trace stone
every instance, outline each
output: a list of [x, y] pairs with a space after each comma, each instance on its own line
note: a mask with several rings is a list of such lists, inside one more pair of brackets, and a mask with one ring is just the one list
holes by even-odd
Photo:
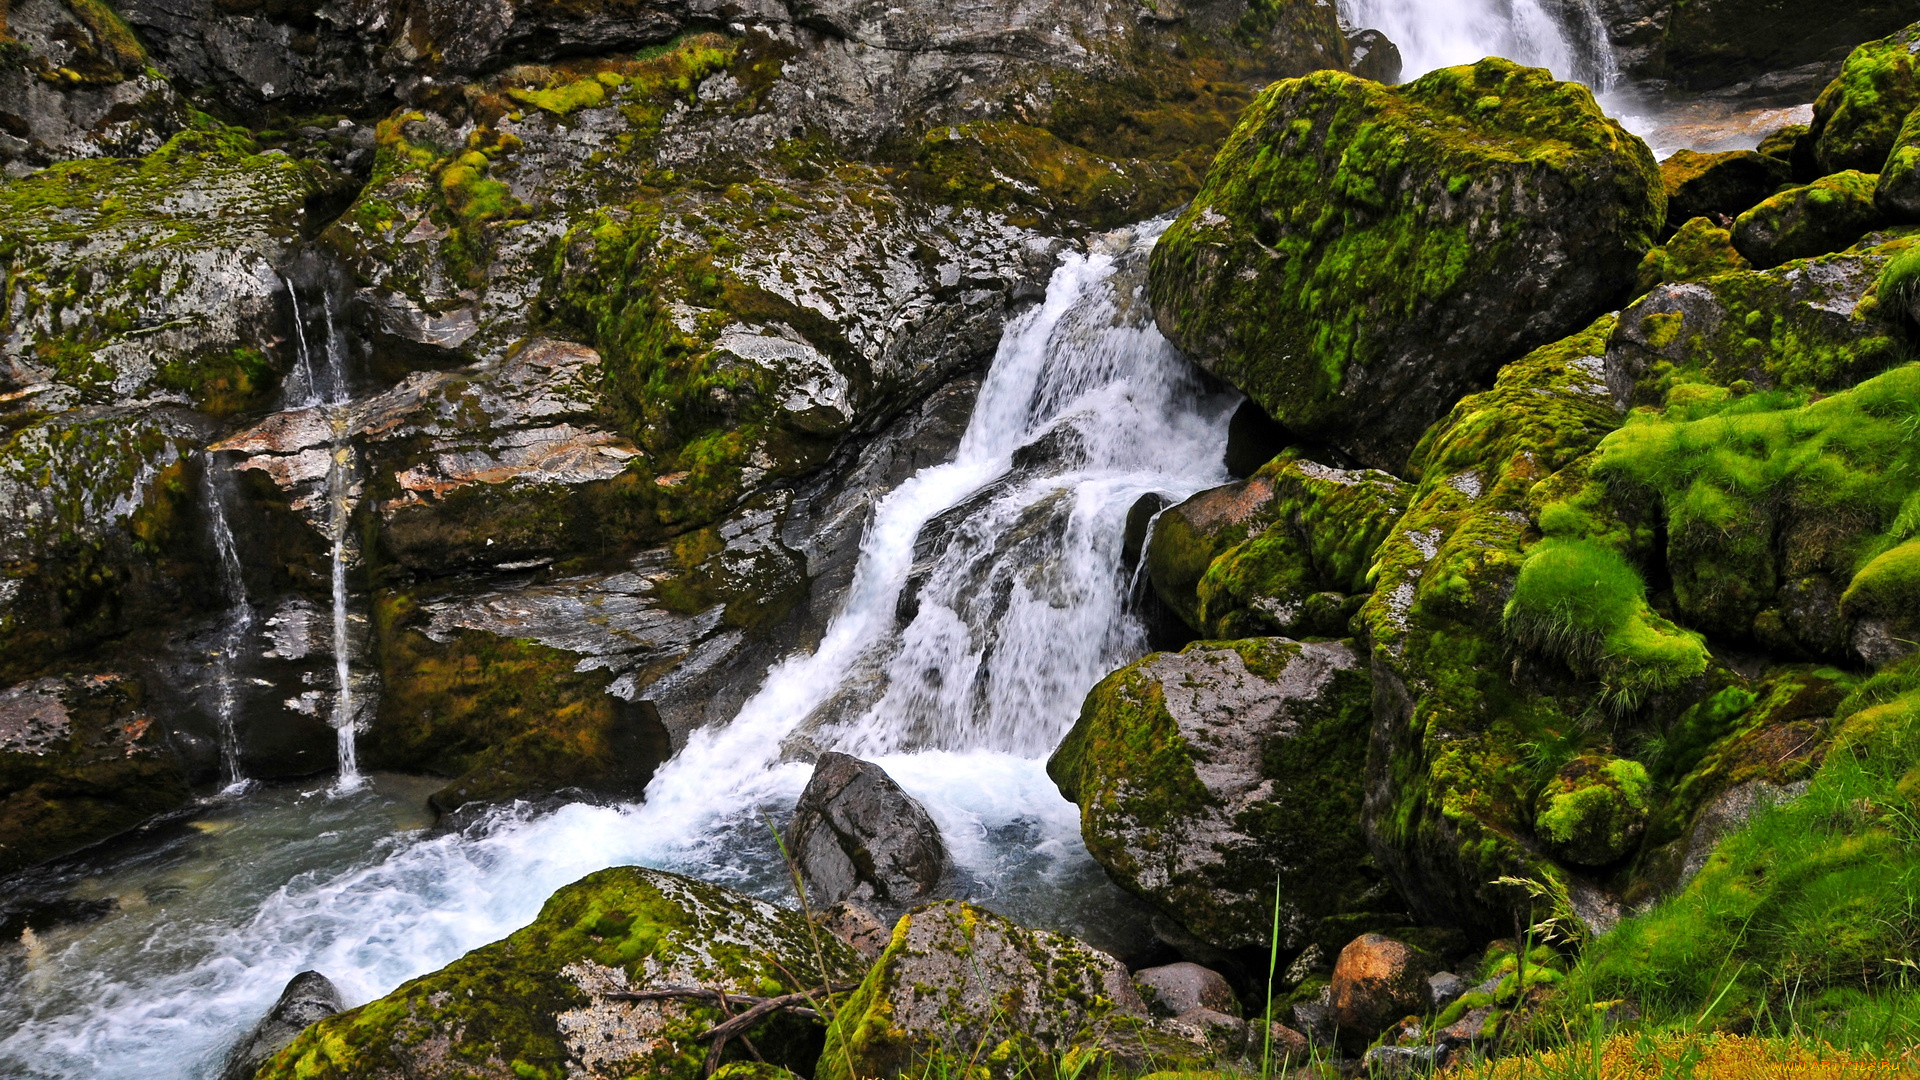
[[1367, 1050], [1363, 1058], [1363, 1064], [1368, 1076], [1391, 1078], [1428, 1077], [1446, 1066], [1450, 1052], [1443, 1045], [1425, 1046], [1379, 1046]]
[[1660, 163], [1660, 168], [1668, 199], [1667, 221], [1671, 225], [1679, 225], [1697, 217], [1736, 217], [1793, 181], [1790, 163], [1753, 151], [1699, 152], [1682, 148]]
[[1751, 265], [1734, 245], [1731, 231], [1704, 217], [1696, 217], [1683, 224], [1665, 244], [1650, 251], [1641, 263], [1635, 291], [1643, 295], [1662, 284], [1670, 282], [1701, 280], [1723, 273], [1752, 269]]
[[1650, 810], [1651, 781], [1643, 765], [1630, 760], [1590, 754], [1578, 757], [1567, 764], [1545, 785], [1536, 803], [1535, 828], [1543, 843], [1560, 859], [1576, 865], [1594, 867], [1614, 864], [1635, 850], [1646, 826]]
[[1843, 5], [1783, 5], [1754, 0], [1600, 0], [1600, 15], [1616, 48], [1621, 71], [1635, 77], [1667, 79], [1691, 90], [1712, 90], [1752, 81], [1757, 77], [1814, 64], [1829, 79], [1831, 67], [1821, 63], [1870, 38], [1889, 33], [1912, 20], [1912, 11], [1897, 0], [1863, 0]]
[[[839, 1008], [818, 1061], [822, 1080], [893, 1077], [911, 1074], [946, 1055], [962, 1055], [995, 1076], [1016, 1074], [1023, 1063], [1101, 1047], [1123, 1060], [1142, 1061], [1142, 1050], [1158, 1044], [1146, 1023], [1148, 1009], [1120, 962], [1072, 938], [1020, 926], [989, 911], [956, 901], [942, 901], [908, 913], [860, 988]], [[976, 1056], [975, 1047], [992, 1048]]]
[[1239, 1003], [1226, 979], [1216, 971], [1190, 962], [1141, 969], [1133, 973], [1133, 978], [1144, 999], [1157, 1010], [1176, 1016], [1203, 1008], [1217, 1013], [1234, 1014], [1239, 1013]]
[[1433, 972], [1433, 958], [1409, 945], [1374, 933], [1356, 938], [1341, 950], [1331, 981], [1331, 1007], [1344, 1045], [1361, 1047], [1403, 1015], [1426, 1013], [1431, 1008], [1427, 979]]
[[157, 150], [164, 141], [188, 125], [187, 105], [165, 78], [153, 69], [140, 42], [100, 8], [85, 4], [70, 6], [58, 0], [15, 0], [0, 27], [0, 45], [10, 52], [0, 75], [0, 169], [17, 176], [59, 161], [90, 157], [139, 157]]
[[1852, 170], [1868, 174], [1879, 174], [1893, 150], [1906, 117], [1920, 104], [1920, 59], [1913, 48], [1920, 39], [1920, 21], [1882, 38], [1859, 45], [1848, 57], [1840, 73], [1816, 101], [1812, 129], [1817, 161], [1822, 172], [1829, 174]]
[[892, 928], [881, 920], [870, 908], [848, 901], [840, 901], [817, 916], [818, 923], [834, 936], [849, 945], [863, 958], [869, 961], [877, 959], [890, 942]]
[[1768, 269], [1793, 260], [1839, 252], [1853, 245], [1884, 220], [1874, 200], [1878, 176], [1849, 170], [1825, 177], [1811, 184], [1778, 193], [1741, 214], [1732, 229], [1734, 246], [1758, 269]]
[[1265, 90], [1217, 159], [1201, 192], [1163, 237], [1153, 255], [1150, 295], [1161, 330], [1201, 365], [1239, 388], [1298, 436], [1337, 447], [1369, 466], [1398, 472], [1429, 424], [1455, 399], [1507, 360], [1571, 333], [1615, 302], [1664, 221], [1664, 189], [1650, 152], [1603, 115], [1586, 89], [1500, 60], [1443, 70], [1393, 89], [1328, 72], [1279, 83]]
[[829, 752], [820, 755], [787, 829], [786, 846], [815, 904], [824, 907], [850, 900], [897, 908], [924, 900], [937, 889], [947, 869], [947, 852], [939, 831], [922, 806], [904, 791], [878, 766], [845, 754]]
[[1874, 197], [1876, 206], [1889, 220], [1902, 223], [1920, 223], [1920, 106], [1916, 106], [1904, 122], [1896, 139], [1894, 147], [1881, 171]]
[[309, 1026], [342, 1011], [344, 1006], [337, 987], [320, 972], [308, 970], [293, 976], [265, 1017], [241, 1039], [229, 1055], [220, 1080], [250, 1080], [271, 1057], [293, 1041]]
[[1433, 1011], [1438, 1012], [1444, 1011], [1448, 1005], [1466, 993], [1471, 987], [1464, 978], [1452, 972], [1444, 971], [1432, 975], [1428, 980], [1430, 997]]
[[1377, 897], [1360, 832], [1360, 785], [1372, 691], [1363, 660], [1350, 642], [1258, 638], [1234, 642], [1202, 642], [1176, 654], [1160, 652], [1109, 676], [1090, 692], [1080, 718], [1047, 765], [1050, 777], [1081, 809], [1082, 836], [1093, 856], [1121, 886], [1147, 900], [1189, 933], [1216, 949], [1268, 948], [1279, 884], [1281, 950], [1303, 946], [1321, 918], [1363, 908]]
[[[801, 914], [713, 885], [660, 871], [621, 866], [592, 874], [556, 892], [530, 926], [401, 987], [382, 999], [312, 1025], [259, 1073], [263, 1080], [327, 1073], [379, 1080], [459, 1069], [492, 1076], [506, 1060], [555, 1075], [579, 1068], [598, 1075], [702, 1076], [706, 1047], [692, 1038], [724, 1018], [719, 1006], [693, 1000], [627, 1001], [619, 994], [651, 988], [699, 986], [746, 994], [780, 993], [857, 980], [864, 968], [857, 955], [835, 938], [811, 934]], [[753, 1031], [754, 1044], [770, 1064], [805, 1072], [818, 1045], [817, 1027], [794, 1017], [774, 1017]]]
[[143, 681], [126, 673], [107, 672], [41, 677], [0, 690], [0, 874], [10, 874], [70, 853], [133, 828], [154, 815], [175, 811], [190, 804], [195, 781], [210, 777], [216, 762], [202, 758], [150, 706]]
[[1249, 1024], [1239, 1017], [1201, 1006], [1197, 1006], [1172, 1018], [1166, 1027], [1188, 1030], [1211, 1047], [1223, 1058], [1239, 1057], [1245, 1053], [1251, 1029]]

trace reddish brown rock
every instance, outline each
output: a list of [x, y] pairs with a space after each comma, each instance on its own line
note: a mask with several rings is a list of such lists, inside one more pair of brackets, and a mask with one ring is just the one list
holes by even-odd
[[1376, 934], [1365, 934], [1350, 942], [1340, 953], [1331, 983], [1331, 1005], [1343, 1044], [1356, 1041], [1362, 1046], [1401, 1016], [1423, 1013], [1429, 1008], [1427, 979], [1436, 969], [1430, 956], [1408, 944]]

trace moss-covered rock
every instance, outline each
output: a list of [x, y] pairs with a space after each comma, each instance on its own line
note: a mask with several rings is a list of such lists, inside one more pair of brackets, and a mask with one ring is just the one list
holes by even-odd
[[1842, 598], [1843, 610], [1854, 626], [1851, 643], [1856, 652], [1877, 667], [1914, 652], [1920, 639], [1920, 540], [1909, 540], [1876, 555], [1855, 574]]
[[1602, 866], [1617, 862], [1635, 850], [1644, 832], [1651, 807], [1651, 783], [1644, 765], [1628, 759], [1587, 753], [1565, 764], [1539, 794], [1534, 815], [1535, 834], [1557, 857], [1580, 866]]
[[1648, 252], [1640, 267], [1635, 290], [1643, 294], [1664, 283], [1705, 279], [1726, 272], [1751, 269], [1751, 265], [1735, 246], [1731, 231], [1704, 217], [1696, 217], [1684, 223], [1665, 244]]
[[1319, 919], [1397, 905], [1369, 864], [1360, 816], [1371, 685], [1364, 660], [1349, 642], [1296, 643], [1281, 637], [1198, 643], [1177, 654], [1155, 654], [1109, 676], [1090, 692], [1078, 721], [1049, 762], [1049, 774], [1082, 809], [1082, 834], [1089, 850], [1119, 884], [1149, 901], [1192, 934], [1216, 948], [1267, 947], [1275, 902], [1280, 903], [1280, 950], [1296, 950], [1312, 939]]
[[1792, 181], [1792, 167], [1788, 161], [1754, 151], [1728, 151], [1708, 154], [1682, 148], [1660, 163], [1660, 168], [1668, 199], [1667, 223], [1677, 226], [1697, 217], [1738, 216]]
[[892, 939], [859, 988], [839, 1010], [829, 1030], [816, 1075], [825, 1080], [918, 1076], [934, 1070], [990, 1077], [1020, 1076], [1057, 1063], [1091, 1062], [1110, 1055], [1134, 1069], [1151, 1060], [1176, 1062], [1201, 1056], [1200, 1048], [1154, 1031], [1147, 1023], [1148, 1010], [1122, 964], [1108, 955], [1063, 935], [1024, 928], [988, 910], [949, 900], [909, 912], [895, 927]]
[[1723, 273], [1700, 281], [1661, 285], [1622, 312], [1619, 327], [1606, 347], [1606, 379], [1622, 405], [1663, 405], [1674, 388], [1684, 384], [1837, 390], [1903, 361], [1908, 345], [1898, 306], [1881, 303], [1880, 276], [1916, 243], [1911, 235], [1900, 231], [1874, 236], [1845, 252], [1789, 263], [1771, 270]]
[[[1797, 4], [1766, 0], [1661, 0], [1653, 4], [1634, 5], [1645, 16], [1630, 21], [1652, 44], [1648, 61], [1634, 63], [1631, 38], [1622, 41], [1626, 69], [1645, 76], [1668, 79], [1690, 89], [1713, 89], [1771, 73], [1829, 61], [1864, 40], [1889, 33], [1913, 19], [1912, 10], [1899, 0], [1852, 0], [1843, 4]], [[1635, 10], [1623, 4], [1608, 10]]]
[[1646, 146], [1605, 117], [1583, 86], [1554, 82], [1546, 72], [1491, 59], [1476, 66], [1439, 70], [1403, 87], [1388, 88], [1328, 72], [1277, 84], [1265, 90], [1217, 159], [1203, 189], [1154, 251], [1151, 293], [1160, 327], [1181, 347], [1302, 435], [1339, 445], [1370, 465], [1396, 470], [1444, 405], [1503, 361], [1578, 328], [1620, 295], [1664, 219], [1664, 187]]
[[1882, 216], [1874, 202], [1878, 175], [1848, 170], [1774, 195], [1739, 216], [1732, 231], [1734, 245], [1755, 267], [1766, 269], [1794, 259], [1809, 258], [1846, 249], [1882, 222]]
[[166, 79], [152, 67], [142, 44], [112, 6], [100, 0], [15, 2], [0, 14], [0, 115], [6, 118], [5, 135], [0, 137], [0, 165], [15, 175], [55, 162], [79, 157], [138, 156], [150, 153], [187, 124], [187, 109]]
[[10, 873], [66, 854], [134, 827], [151, 816], [187, 806], [202, 767], [214, 764], [176, 746], [168, 726], [148, 709], [141, 681], [122, 674], [105, 673], [37, 679], [0, 691], [0, 873]]
[[1860, 45], [1848, 57], [1839, 76], [1817, 99], [1812, 127], [1817, 161], [1823, 172], [1834, 173], [1849, 170], [1877, 174], [1886, 163], [1906, 116], [1920, 104], [1920, 60], [1912, 48], [1920, 39], [1920, 23], [1916, 23], [1879, 40]]
[[[498, 942], [477, 949], [439, 971], [409, 981], [387, 996], [314, 1025], [261, 1069], [263, 1080], [379, 1080], [424, 1075], [459, 1075], [506, 1079], [576, 1075], [646, 1075], [692, 1079], [701, 1076], [707, 1046], [692, 1037], [726, 1018], [718, 1004], [692, 1000], [622, 1001], [622, 992], [667, 987], [700, 987], [752, 995], [774, 995], [854, 980], [864, 968], [852, 951], [829, 935], [811, 933], [803, 916], [713, 885], [659, 871], [621, 866], [593, 874], [555, 893], [531, 925]], [[792, 1017], [775, 1017], [751, 1032], [755, 1046], [772, 1064], [806, 1073], [818, 1044], [817, 1027]], [[737, 1042], [730, 1045], [730, 1059], [747, 1055]]]
[[1534, 875], [1546, 870], [1520, 839], [1528, 833], [1537, 772], [1521, 748], [1581, 739], [1577, 717], [1591, 706], [1592, 687], [1568, 687], [1516, 660], [1503, 615], [1522, 565], [1539, 536], [1530, 504], [1535, 485], [1577, 464], [1620, 421], [1604, 382], [1601, 358], [1615, 320], [1606, 316], [1579, 335], [1536, 350], [1503, 370], [1493, 389], [1464, 399], [1427, 435], [1412, 460], [1418, 484], [1406, 512], [1376, 556], [1374, 591], [1361, 613], [1373, 641], [1374, 719], [1364, 820], [1375, 855], [1421, 917], [1496, 934], [1512, 931], [1506, 913], [1517, 899], [1490, 883], [1504, 874]]
[[1876, 207], [1890, 220], [1906, 224], [1920, 223], [1920, 106], [1916, 106], [1904, 122], [1881, 172], [1875, 195]]
[[1344, 470], [1327, 467], [1290, 450], [1268, 463], [1247, 480], [1202, 492], [1160, 514], [1146, 554], [1149, 580], [1162, 600], [1203, 636], [1221, 639], [1269, 632], [1298, 636], [1342, 636], [1356, 603], [1350, 598], [1365, 591], [1372, 554], [1405, 506], [1407, 485], [1378, 470]]

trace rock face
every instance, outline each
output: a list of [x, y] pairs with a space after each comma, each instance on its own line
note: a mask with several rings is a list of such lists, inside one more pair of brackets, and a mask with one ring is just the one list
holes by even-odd
[[937, 888], [947, 868], [947, 852], [938, 829], [918, 802], [904, 792], [880, 767], [845, 754], [829, 752], [821, 754], [787, 831], [787, 851], [798, 867], [814, 904], [825, 907], [849, 900], [900, 908], [925, 899]]
[[213, 772], [212, 747], [174, 731], [145, 707], [142, 682], [124, 674], [106, 673], [58, 678], [40, 678], [0, 691], [0, 875], [66, 854], [133, 827], [152, 815], [178, 810], [189, 802], [193, 783]]
[[129, 157], [149, 153], [187, 124], [186, 109], [168, 82], [149, 69], [147, 51], [110, 8], [94, 3], [65, 4], [59, 0], [17, 0], [0, 20], [0, 46], [8, 50], [8, 60], [0, 76], [0, 167], [13, 176], [59, 161], [100, 156]]
[[1023, 1063], [1094, 1049], [1110, 1050], [1124, 1060], [1142, 1061], [1169, 1042], [1146, 1027], [1147, 1009], [1120, 962], [1066, 936], [1023, 928], [989, 911], [949, 900], [907, 914], [859, 990], [840, 1008], [820, 1057], [820, 1075], [831, 1080], [865, 1077], [893, 1078], [950, 1055], [955, 1065], [968, 1060], [995, 1076], [1017, 1074]]
[[1816, 102], [1811, 136], [1815, 141], [1815, 154], [1822, 172], [1833, 173], [1850, 170], [1877, 175], [1884, 166], [1908, 114], [1920, 104], [1920, 57], [1915, 56], [1914, 45], [1920, 41], [1920, 23], [1914, 23], [1880, 40], [1861, 45], [1849, 55], [1839, 77], [1829, 85]]
[[309, 1026], [342, 1011], [344, 1005], [334, 984], [318, 971], [302, 971], [291, 979], [268, 1014], [234, 1047], [219, 1080], [251, 1080], [263, 1065]]
[[1779, 4], [1764, 0], [1601, 0], [1600, 11], [1624, 72], [1638, 77], [1668, 79], [1691, 89], [1712, 89], [1827, 61], [1862, 41], [1889, 33], [1913, 19], [1911, 9], [1894, 0], [1868, 0], [1836, 6]]
[[1487, 61], [1473, 67], [1446, 69], [1393, 89], [1326, 72], [1266, 89], [1217, 160], [1202, 190], [1154, 251], [1151, 296], [1161, 330], [1199, 362], [1246, 392], [1298, 435], [1335, 445], [1374, 467], [1397, 471], [1438, 411], [1502, 361], [1573, 331], [1618, 298], [1621, 283], [1651, 246], [1664, 216], [1664, 188], [1646, 146], [1603, 115], [1585, 89], [1503, 61]]
[[1090, 852], [1123, 887], [1154, 904], [1189, 932], [1215, 948], [1267, 947], [1278, 879], [1281, 949], [1301, 947], [1324, 917], [1361, 910], [1384, 899], [1369, 868], [1358, 824], [1365, 734], [1372, 692], [1364, 660], [1348, 642], [1301, 643], [1271, 638], [1193, 645], [1180, 654], [1156, 654], [1108, 677], [1090, 693], [1078, 722], [1048, 764], [1049, 774], [1082, 811], [1082, 834]]
[[1361, 1046], [1402, 1016], [1426, 1014], [1431, 1006], [1427, 981], [1435, 969], [1432, 959], [1413, 946], [1376, 934], [1368, 934], [1355, 939], [1341, 950], [1331, 982], [1331, 999], [1334, 1018], [1345, 1040], [1351, 1040]]
[[[691, 1000], [623, 1001], [619, 994], [649, 988], [699, 986], [747, 995], [801, 990], [785, 981], [798, 976], [808, 988], [856, 979], [865, 966], [838, 940], [821, 934], [818, 950], [800, 915], [722, 888], [659, 871], [625, 867], [597, 872], [555, 893], [532, 925], [362, 1007], [331, 1017], [308, 1029], [259, 1073], [265, 1080], [335, 1074], [375, 1080], [464, 1071], [476, 1076], [509, 1078], [534, 1069], [563, 1074], [699, 1077], [706, 1047], [691, 1037], [724, 1019], [718, 1005]], [[818, 1046], [807, 1022], [775, 1017], [751, 1033], [755, 1044], [772, 1063], [800, 1070], [810, 1068], [809, 1044]]]
[[1879, 224], [1882, 219], [1874, 200], [1878, 177], [1852, 170], [1827, 176], [1811, 184], [1782, 192], [1759, 203], [1740, 215], [1732, 231], [1734, 246], [1757, 268], [1766, 269], [1794, 259], [1808, 258], [1846, 249]]

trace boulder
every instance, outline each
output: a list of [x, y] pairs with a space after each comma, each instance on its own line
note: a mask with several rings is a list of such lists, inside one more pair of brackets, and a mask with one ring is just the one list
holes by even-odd
[[1792, 181], [1792, 166], [1784, 160], [1753, 151], [1699, 152], [1682, 148], [1662, 162], [1660, 168], [1668, 199], [1667, 221], [1671, 225], [1679, 225], [1697, 217], [1736, 217]]
[[1203, 189], [1164, 236], [1154, 254], [1150, 294], [1161, 330], [1199, 363], [1244, 391], [1294, 433], [1338, 447], [1370, 466], [1397, 472], [1428, 425], [1456, 398], [1507, 360], [1574, 331], [1617, 300], [1664, 220], [1665, 197], [1657, 166], [1644, 145], [1603, 115], [1584, 86], [1556, 82], [1545, 72], [1490, 59], [1473, 67], [1442, 69], [1395, 89], [1328, 72], [1276, 84], [1263, 92], [1216, 160]]
[[1913, 653], [1920, 638], [1920, 540], [1911, 540], [1878, 554], [1854, 575], [1841, 599], [1842, 609], [1855, 628], [1849, 641], [1856, 653], [1878, 669]]
[[1365, 592], [1371, 556], [1405, 506], [1408, 485], [1379, 470], [1330, 468], [1290, 450], [1264, 465], [1247, 480], [1204, 491], [1160, 513], [1147, 550], [1147, 576], [1157, 595], [1196, 632], [1216, 639], [1275, 633], [1297, 636], [1343, 636], [1358, 593]]
[[1744, 379], [1759, 385], [1839, 389], [1902, 361], [1906, 347], [1900, 312], [1868, 301], [1883, 271], [1912, 244], [1910, 239], [1877, 235], [1849, 250], [1763, 270], [1723, 273], [1704, 280], [1660, 285], [1626, 309], [1605, 348], [1604, 377], [1621, 406], [1663, 403], [1668, 387], [1681, 382], [1724, 386]]
[[1825, 174], [1851, 170], [1875, 175], [1885, 166], [1907, 115], [1920, 104], [1920, 62], [1913, 48], [1920, 39], [1920, 23], [1914, 23], [1879, 40], [1860, 45], [1848, 57], [1839, 75], [1816, 100], [1812, 129], [1818, 166]]
[[1828, 176], [1807, 185], [1785, 191], [1766, 199], [1739, 216], [1732, 231], [1734, 246], [1758, 269], [1768, 269], [1789, 261], [1846, 250], [1883, 220], [1874, 200], [1878, 176], [1849, 170]]
[[1632, 760], [1586, 753], [1565, 764], [1543, 788], [1537, 800], [1534, 819], [1536, 834], [1556, 857], [1578, 866], [1596, 867], [1614, 864], [1635, 850], [1645, 830], [1650, 811], [1651, 781], [1644, 766]]
[[878, 766], [842, 753], [821, 753], [786, 832], [786, 849], [799, 871], [814, 904], [825, 907], [849, 900], [897, 908], [924, 900], [939, 886], [948, 864], [946, 848], [937, 827], [920, 804], [905, 792]]
[[[259, 1073], [264, 1080], [331, 1074], [376, 1080], [463, 1071], [480, 1076], [562, 1075], [571, 1069], [601, 1075], [701, 1076], [707, 1047], [692, 1037], [725, 1019], [719, 1005], [691, 999], [625, 1000], [621, 995], [651, 988], [700, 987], [750, 995], [778, 994], [856, 980], [865, 967], [851, 950], [830, 936], [811, 934], [802, 915], [710, 884], [659, 871], [620, 866], [595, 873], [554, 893], [532, 924], [501, 941], [477, 949], [440, 970], [410, 981], [383, 998], [309, 1027]], [[770, 1064], [806, 1072], [819, 1035], [810, 1022], [778, 1014], [752, 1031], [753, 1044]]]
[[1893, 149], [1882, 168], [1875, 194], [1875, 205], [1890, 220], [1903, 223], [1920, 223], [1920, 106], [1916, 106], [1903, 123]]
[[1239, 1003], [1226, 979], [1217, 972], [1197, 964], [1182, 962], [1174, 964], [1141, 969], [1133, 973], [1134, 982], [1149, 1005], [1172, 1016], [1178, 1016], [1202, 1008], [1218, 1013], [1235, 1014], [1239, 1012]]
[[1204, 1055], [1190, 1042], [1153, 1031], [1146, 1023], [1147, 1008], [1120, 962], [1072, 938], [1020, 926], [985, 909], [945, 900], [907, 914], [861, 986], [838, 1010], [818, 1062], [822, 1080], [916, 1076], [932, 1062], [980, 1069], [992, 1077], [1015, 1075], [1038, 1062], [1097, 1052], [1142, 1065], [1158, 1051], [1163, 1062]]
[[1293, 950], [1308, 941], [1319, 920], [1381, 900], [1359, 827], [1360, 781], [1372, 694], [1365, 663], [1349, 641], [1301, 643], [1279, 638], [1196, 644], [1177, 654], [1157, 653], [1109, 676], [1090, 692], [1078, 721], [1047, 765], [1050, 776], [1081, 809], [1082, 836], [1094, 857], [1121, 886], [1149, 901], [1188, 932], [1216, 949], [1267, 948], [1279, 884], [1281, 950]]
[[1343, 1045], [1360, 1048], [1402, 1016], [1426, 1014], [1431, 1008], [1427, 980], [1436, 967], [1432, 957], [1410, 945], [1378, 934], [1366, 934], [1353, 940], [1341, 950], [1331, 980], [1331, 1004]]
[[144, 683], [130, 675], [108, 672], [33, 679], [0, 691], [0, 874], [7, 874], [53, 859], [130, 829], [153, 816], [189, 806], [194, 782], [210, 777], [217, 764], [214, 748], [173, 730], [147, 706]]
[[1648, 252], [1640, 268], [1635, 290], [1642, 295], [1663, 283], [1706, 279], [1725, 272], [1752, 269], [1751, 265], [1734, 245], [1731, 231], [1704, 217], [1696, 217], [1683, 224], [1666, 243]]
[[265, 1017], [231, 1050], [219, 1080], [251, 1080], [264, 1064], [309, 1026], [342, 1011], [344, 1006], [337, 988], [320, 972], [308, 970], [293, 976]]
[[1471, 985], [1460, 976], [1450, 971], [1443, 971], [1430, 976], [1428, 980], [1431, 1006], [1436, 1012], [1444, 1010], [1456, 1000], [1469, 991]]

